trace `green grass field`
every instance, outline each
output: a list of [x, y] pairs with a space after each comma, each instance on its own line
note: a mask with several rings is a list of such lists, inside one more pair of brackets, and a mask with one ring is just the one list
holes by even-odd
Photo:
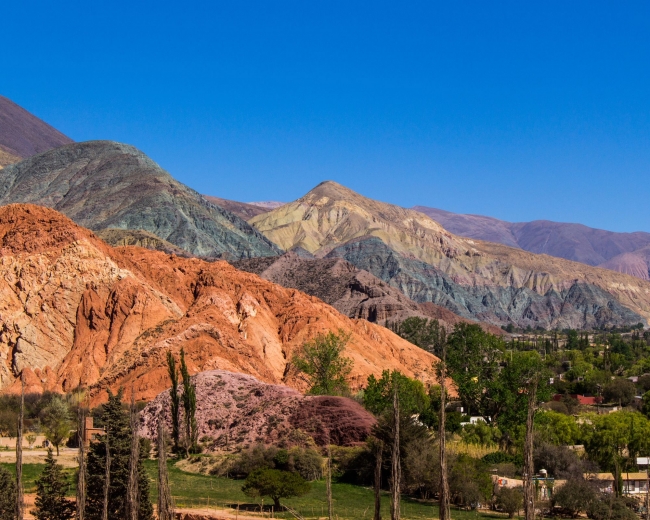
[[[243, 481], [184, 472], [170, 464], [169, 469], [170, 485], [176, 506], [184, 508], [213, 508], [236, 507], [238, 503], [242, 512], [248, 507], [261, 505], [261, 500], [249, 498], [241, 492]], [[335, 519], [372, 519], [374, 499], [372, 489], [336, 482], [332, 486]], [[312, 482], [311, 491], [303, 497], [283, 500], [282, 503], [296, 510], [304, 517], [310, 520], [325, 516], [327, 511], [325, 481]], [[402, 518], [410, 520], [437, 518], [437, 506], [432, 503], [425, 503], [404, 497], [402, 501]], [[45, 465], [38, 464], [25, 464], [23, 471], [25, 489], [26, 493], [35, 493], [35, 481]], [[500, 515], [457, 510], [451, 513], [456, 520], [474, 520], [490, 518], [504, 518]], [[151, 460], [146, 462], [146, 469], [150, 479], [152, 501], [156, 502], [157, 494], [156, 479], [158, 462]], [[389, 518], [389, 497], [384, 494], [382, 501], [384, 518]], [[294, 518], [289, 513], [275, 514], [276, 518]], [[69, 469], [65, 471], [72, 483], [74, 470]], [[14, 464], [1, 464], [14, 473]], [[265, 504], [269, 506], [270, 500], [266, 499]]]

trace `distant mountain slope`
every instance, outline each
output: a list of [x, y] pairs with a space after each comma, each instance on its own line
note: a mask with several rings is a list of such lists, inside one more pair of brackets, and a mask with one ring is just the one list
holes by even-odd
[[177, 181], [144, 154], [131, 146], [108, 141], [92, 141], [66, 145], [32, 157], [0, 170], [0, 204], [19, 203], [35, 203], [53, 208], [67, 215], [80, 225], [96, 231], [113, 228], [127, 230], [144, 230], [197, 256], [213, 256], [226, 255], [232, 258], [277, 255], [279, 249], [240, 218], [208, 201], [198, 193]]
[[4, 166], [45, 151], [73, 142], [71, 139], [5, 97], [0, 96], [0, 167]]
[[209, 201], [215, 204], [245, 220], [248, 220], [256, 216], [269, 211], [269, 209], [251, 204], [239, 202], [212, 196], [205, 195], [204, 197]]
[[389, 283], [417, 302], [435, 302], [464, 317], [501, 325], [511, 322], [521, 326], [566, 327], [604, 327], [647, 320], [650, 315], [650, 284], [629, 276], [545, 255], [537, 255], [503, 245], [466, 239], [452, 234], [423, 213], [368, 199], [334, 182], [324, 182], [300, 199], [249, 220], [253, 225], [283, 249], [301, 247], [319, 257], [337, 256]]
[[438, 209], [421, 206], [416, 206], [412, 209], [425, 213], [451, 232], [465, 237], [499, 243], [540, 254], [545, 254], [618, 271], [648, 280], [650, 264], [643, 259], [647, 256], [642, 253], [629, 255], [612, 262], [616, 256], [632, 253], [650, 245], [650, 232], [621, 233], [592, 228], [579, 224], [553, 222], [542, 220], [520, 223], [512, 223], [485, 216], [457, 214]]

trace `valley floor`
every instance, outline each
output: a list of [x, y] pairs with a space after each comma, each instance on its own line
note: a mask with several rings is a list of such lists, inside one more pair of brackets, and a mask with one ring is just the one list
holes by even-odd
[[[271, 517], [271, 511], [267, 500], [263, 514], [259, 514], [262, 501], [245, 496], [240, 489], [244, 481], [185, 472], [170, 464], [169, 469], [170, 485], [178, 513], [191, 514], [191, 518], [248, 520], [252, 518]], [[371, 489], [348, 484], [334, 482], [332, 488], [334, 503], [334, 517], [340, 520], [372, 519], [374, 498]], [[302, 497], [283, 500], [283, 504], [288, 506], [296, 511], [307, 520], [326, 518], [327, 512], [325, 481], [314, 481], [310, 493]], [[428, 501], [419, 501], [403, 497], [402, 502], [402, 518], [406, 520], [420, 520], [436, 518], [438, 513], [436, 503]], [[33, 508], [35, 488], [35, 481], [43, 468], [43, 464], [25, 464], [23, 469], [27, 511]], [[457, 520], [474, 520], [505, 517], [496, 513], [454, 510], [453, 517]], [[156, 478], [157, 472], [157, 461], [150, 460], [145, 463], [150, 478], [151, 492], [151, 500], [155, 505], [157, 498]], [[389, 518], [389, 498], [386, 493], [383, 498], [382, 517]], [[273, 518], [291, 519], [295, 517], [287, 512], [279, 513], [273, 512]], [[15, 467], [3, 456], [2, 465], [13, 472]], [[74, 470], [66, 467], [66, 471], [71, 477]], [[6, 451], [3, 455], [10, 455]]]

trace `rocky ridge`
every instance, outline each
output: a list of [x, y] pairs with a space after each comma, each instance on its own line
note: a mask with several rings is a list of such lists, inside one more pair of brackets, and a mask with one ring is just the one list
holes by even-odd
[[54, 210], [34, 205], [11, 205], [0, 208], [0, 388], [17, 391], [16, 376], [24, 370], [30, 391], [44, 390], [69, 391], [81, 386], [88, 388], [94, 403], [105, 399], [104, 388], [133, 388], [137, 399], [151, 400], [168, 386], [165, 357], [168, 350], [176, 354], [184, 347], [191, 374], [216, 369], [247, 373], [267, 383], [280, 383], [304, 390], [305, 382], [290, 369], [289, 361], [299, 347], [319, 333], [340, 329], [352, 335], [345, 352], [354, 362], [350, 385], [358, 389], [371, 373], [378, 374], [384, 369], [396, 369], [426, 382], [434, 381], [433, 364], [437, 358], [394, 335], [386, 329], [362, 320], [351, 320], [323, 302], [293, 289], [286, 289], [249, 273], [239, 271], [223, 261], [208, 262], [130, 246], [113, 248]]
[[251, 219], [250, 223], [285, 250], [300, 246], [318, 257], [340, 257], [396, 287], [417, 302], [434, 302], [464, 317], [502, 325], [512, 322], [520, 326], [588, 328], [608, 327], [647, 321], [650, 316], [650, 284], [630, 276], [544, 255], [537, 255], [506, 246], [456, 236], [422, 213], [371, 200], [333, 182], [324, 182], [298, 200]]
[[199, 256], [217, 257], [223, 255], [232, 258], [277, 255], [280, 250], [240, 218], [208, 201], [198, 193], [177, 181], [144, 154], [131, 146], [108, 141], [94, 141], [66, 145], [32, 157], [21, 162], [7, 167], [0, 172], [0, 204], [21, 203], [32, 203], [50, 207], [65, 214], [80, 225], [96, 231], [111, 229], [148, 232], [173, 245]]

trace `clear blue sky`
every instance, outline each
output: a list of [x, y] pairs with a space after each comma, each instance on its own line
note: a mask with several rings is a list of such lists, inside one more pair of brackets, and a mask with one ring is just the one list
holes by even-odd
[[4, 2], [0, 35], [0, 92], [77, 140], [110, 139], [137, 145], [181, 181], [206, 194], [241, 200], [294, 200], [324, 179], [333, 179], [371, 197], [406, 206], [419, 204], [519, 221], [542, 218], [574, 222], [620, 231], [650, 230], [650, 2], [544, 1], [365, 2], [350, 0], [155, 2], [22, 1]]

